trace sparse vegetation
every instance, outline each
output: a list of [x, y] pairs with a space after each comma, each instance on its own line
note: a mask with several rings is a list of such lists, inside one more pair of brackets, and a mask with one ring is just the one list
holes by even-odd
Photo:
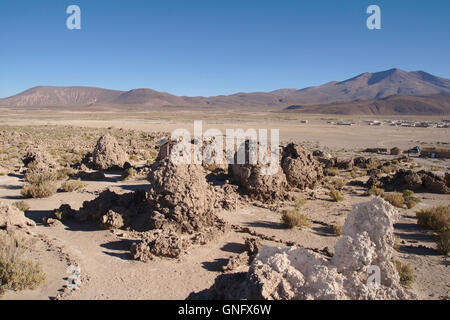
[[374, 185], [369, 189], [367, 190], [366, 194], [372, 196], [379, 196], [383, 197], [384, 195], [384, 189], [378, 187]]
[[69, 167], [65, 167], [65, 168], [58, 169], [56, 172], [56, 180], [64, 180], [74, 175], [75, 174], [75, 170]]
[[343, 235], [342, 234], [342, 227], [338, 225], [333, 225], [333, 234], [337, 236]]
[[330, 196], [334, 201], [339, 202], [344, 200], [344, 198], [341, 193], [337, 190], [333, 188], [331, 188], [329, 194]]
[[399, 275], [400, 279], [400, 284], [405, 287], [410, 288], [414, 280], [412, 267], [408, 264], [404, 264], [397, 260], [393, 260], [393, 262]]
[[338, 190], [342, 190], [346, 183], [345, 180], [339, 177], [336, 177], [332, 179], [332, 183], [335, 189], [336, 188]]
[[85, 187], [85, 184], [79, 179], [77, 180], [72, 180], [66, 181], [61, 185], [61, 189], [66, 192], [71, 192], [79, 190]]
[[296, 210], [300, 210], [301, 207], [305, 205], [306, 201], [305, 199], [295, 199], [294, 204], [294, 206]]
[[49, 197], [55, 194], [57, 190], [57, 188], [56, 181], [52, 180], [41, 180], [41, 181], [29, 184], [25, 184], [22, 189], [21, 192], [22, 196], [30, 198], [44, 198]]
[[128, 168], [123, 171], [121, 176], [121, 180], [127, 180], [133, 178], [136, 174], [136, 170], [133, 168]]
[[393, 193], [389, 194], [384, 195], [384, 199], [394, 206], [399, 208], [403, 208], [403, 203], [404, 205], [405, 200], [402, 194], [398, 193]]
[[301, 213], [298, 209], [293, 209], [295, 210], [285, 210], [283, 213], [281, 218], [281, 222], [287, 227], [292, 229], [293, 228], [298, 227], [301, 229], [305, 227], [310, 227], [311, 224], [308, 220], [306, 215]]
[[410, 209], [416, 206], [416, 204], [420, 202], [420, 199], [414, 197], [414, 192], [410, 190], [406, 189], [404, 190], [403, 191], [403, 195], [405, 203], [408, 209]]
[[418, 220], [417, 222], [420, 226], [431, 229], [437, 231], [445, 231], [450, 228], [450, 206], [446, 206], [440, 205], [442, 206], [438, 206], [431, 208], [427, 209], [423, 209], [415, 213]]
[[6, 289], [13, 290], [35, 289], [44, 282], [46, 277], [40, 264], [22, 258], [23, 253], [27, 250], [27, 247], [23, 246], [20, 242], [5, 232], [0, 233], [0, 294], [6, 290]]
[[334, 167], [330, 167], [332, 168], [328, 168], [326, 171], [326, 174], [329, 176], [337, 176], [339, 175], [339, 171], [338, 168]]
[[397, 250], [400, 248], [400, 238], [398, 236], [394, 236], [394, 243], [393, 247], [396, 251]]
[[436, 238], [437, 248], [438, 252], [444, 255], [448, 255], [448, 254], [450, 251], [450, 229], [445, 231], [439, 232]]
[[26, 202], [22, 200], [23, 201], [17, 201], [13, 203], [13, 207], [14, 206], [18, 209], [24, 212], [28, 211], [30, 208], [29, 204]]
[[436, 236], [437, 249], [439, 253], [446, 255], [449, 253], [450, 247], [450, 206], [444, 206], [440, 205], [426, 210], [421, 210], [416, 212], [417, 222], [420, 226], [434, 230], [437, 233]]

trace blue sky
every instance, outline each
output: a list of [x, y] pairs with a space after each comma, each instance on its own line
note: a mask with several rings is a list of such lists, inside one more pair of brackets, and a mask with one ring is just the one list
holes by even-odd
[[[361, 73], [385, 70], [395, 67], [409, 71], [423, 70], [450, 79], [450, 1], [374, 0], [317, 1], [261, 0], [79, 0], [1, 0], [0, 5], [0, 97], [8, 96], [38, 85], [82, 85], [124, 90], [136, 88], [150, 88], [179, 95], [206, 96], [239, 92], [269, 91], [281, 88], [301, 88], [334, 80], [343, 80]], [[382, 30], [371, 30], [366, 29], [366, 8], [372, 4], [380, 5], [382, 15]], [[67, 30], [66, 25], [66, 8], [73, 3], [81, 7], [82, 30]]]

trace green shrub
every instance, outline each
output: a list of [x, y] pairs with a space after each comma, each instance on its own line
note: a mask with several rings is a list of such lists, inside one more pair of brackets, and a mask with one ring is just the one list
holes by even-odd
[[301, 229], [304, 227], [310, 227], [310, 223], [308, 220], [306, 215], [302, 214], [297, 210], [285, 210], [282, 215], [281, 220], [282, 223], [289, 228], [299, 227]]

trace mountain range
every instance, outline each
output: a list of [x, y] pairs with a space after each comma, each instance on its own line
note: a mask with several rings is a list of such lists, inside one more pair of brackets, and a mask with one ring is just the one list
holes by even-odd
[[88, 107], [92, 109], [106, 106], [117, 109], [126, 108], [133, 108], [147, 110], [157, 108], [172, 107], [241, 109], [246, 108], [262, 110], [284, 110], [292, 112], [351, 114], [355, 113], [362, 114], [450, 114], [450, 79], [441, 78], [422, 71], [408, 72], [398, 69], [389, 70], [373, 73], [364, 73], [344, 81], [334, 81], [318, 86], [301, 89], [281, 89], [269, 92], [238, 93], [230, 95], [222, 95], [210, 97], [196, 97], [178, 96], [149, 89], [135, 89], [127, 91], [112, 90], [90, 87], [68, 87], [40, 86], [32, 88], [10, 97], [0, 99], [0, 106], [11, 108], [37, 108], [56, 107], [65, 108]]

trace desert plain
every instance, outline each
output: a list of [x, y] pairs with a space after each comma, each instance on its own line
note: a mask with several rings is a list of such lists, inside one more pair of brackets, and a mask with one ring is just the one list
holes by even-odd
[[[333, 255], [333, 249], [343, 235], [341, 229], [354, 205], [371, 201], [374, 195], [367, 195], [370, 188], [367, 183], [372, 175], [382, 178], [392, 176], [400, 170], [424, 171], [444, 175], [449, 172], [450, 160], [445, 158], [424, 158], [404, 151], [416, 146], [444, 148], [450, 145], [450, 129], [367, 125], [366, 120], [392, 120], [441, 121], [444, 117], [312, 115], [274, 112], [240, 111], [171, 110], [144, 112], [91, 111], [25, 110], [4, 109], [0, 115], [0, 139], [1, 151], [0, 202], [10, 206], [23, 201], [28, 205], [23, 215], [35, 225], [23, 227], [33, 240], [32, 246], [24, 254], [25, 258], [40, 264], [46, 278], [34, 290], [6, 290], [0, 299], [192, 299], [206, 297], [218, 278], [228, 274], [248, 272], [252, 261], [251, 253], [240, 263], [253, 238], [259, 245], [284, 248], [300, 247], [309, 249], [329, 260]], [[85, 201], [95, 200], [105, 189], [120, 195], [140, 191], [146, 195], [151, 188], [157, 197], [157, 189], [148, 178], [156, 163], [161, 139], [168, 139], [174, 129], [183, 128], [193, 132], [194, 120], [203, 120], [203, 129], [279, 129], [281, 146], [292, 143], [301, 147], [320, 168], [321, 172], [314, 184], [303, 187], [287, 187], [282, 196], [269, 199], [254, 197], [234, 178], [231, 169], [204, 167], [205, 182], [219, 200], [213, 207], [214, 215], [221, 221], [219, 231], [210, 231], [205, 240], [195, 241], [177, 251], [146, 256], [137, 254], [136, 243], [146, 243], [142, 234], [149, 231], [147, 220], [154, 207], [132, 216], [132, 222], [117, 225], [105, 223], [100, 227], [96, 219], [54, 218], [61, 205], [69, 205], [75, 217]], [[396, 209], [398, 215], [392, 226], [395, 242], [392, 259], [411, 269], [403, 286], [410, 299], [450, 299], [450, 276], [448, 255], [438, 251], [435, 232], [417, 224], [416, 212], [450, 204], [449, 193], [417, 188], [414, 192], [414, 206], [400, 203]], [[44, 198], [24, 196], [23, 189], [27, 184], [26, 173], [31, 170], [23, 161], [31, 147], [47, 153], [56, 162], [55, 169], [72, 168], [54, 182], [57, 192]], [[129, 158], [130, 175], [125, 177], [123, 167], [104, 170], [83, 166], [83, 157], [94, 149], [99, 138], [104, 135], [113, 136]], [[282, 220], [283, 212], [301, 212], [307, 223], [289, 227]], [[81, 186], [74, 191], [61, 190], [64, 181], [79, 181]], [[87, 179], [77, 173], [83, 170], [89, 172], [103, 171], [103, 176]], [[367, 148], [385, 148], [388, 152], [374, 153], [362, 152]], [[349, 160], [361, 157], [366, 160], [365, 168]], [[386, 188], [385, 194], [401, 194], [403, 190]], [[390, 149], [399, 147], [404, 153], [391, 155]], [[268, 294], [270, 298], [283, 298], [282, 293]], [[339, 121], [350, 122], [354, 125], [336, 125]], [[332, 190], [341, 196], [337, 198], [330, 195]]]

